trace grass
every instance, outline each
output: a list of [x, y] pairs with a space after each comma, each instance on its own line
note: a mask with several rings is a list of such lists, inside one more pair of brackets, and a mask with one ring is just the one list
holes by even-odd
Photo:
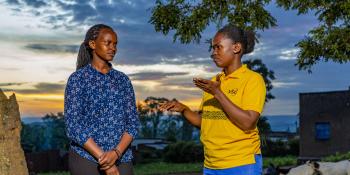
[[[202, 162], [198, 163], [175, 163], [157, 162], [153, 162], [155, 163], [139, 164], [135, 165], [134, 167], [134, 171], [135, 175], [156, 175], [174, 173], [202, 172], [203, 167], [203, 163]], [[263, 167], [265, 168], [271, 163], [275, 165], [275, 166], [279, 166], [296, 165], [297, 161], [297, 157], [293, 156], [285, 156], [283, 157], [264, 157], [263, 160]], [[69, 173], [67, 172], [58, 172], [56, 173], [42, 173], [37, 175], [69, 175]]]
[[[163, 174], [189, 172], [201, 172], [203, 167], [203, 163], [181, 163], [177, 164], [173, 163], [157, 162], [153, 163], [141, 164], [134, 165], [134, 171], [135, 175], [152, 175]], [[69, 173], [67, 172], [53, 172], [51, 173], [41, 173], [37, 175], [69, 175]]]
[[37, 175], [70, 175], [70, 173], [68, 172], [53, 172], [49, 173], [40, 173]]
[[203, 168], [203, 163], [181, 163], [177, 164], [173, 163], [157, 162], [153, 163], [143, 164], [139, 164], [134, 167], [135, 173], [135, 175], [146, 175], [165, 174], [173, 173], [192, 172], [201, 172]]
[[297, 157], [295, 156], [284, 156], [282, 157], [264, 157], [263, 160], [263, 166], [264, 168], [268, 167], [270, 163], [274, 165], [275, 167], [280, 166], [297, 165]]

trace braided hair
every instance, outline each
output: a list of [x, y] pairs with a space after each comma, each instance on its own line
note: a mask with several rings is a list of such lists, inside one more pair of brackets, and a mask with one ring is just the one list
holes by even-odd
[[243, 50], [243, 52], [241, 53], [246, 54], [250, 53], [254, 50], [255, 42], [255, 34], [253, 31], [247, 30], [246, 31], [237, 27], [237, 26], [229, 24], [220, 29], [217, 33], [221, 33], [225, 35], [228, 38], [235, 42], [237, 42], [241, 43]]
[[76, 69], [76, 70], [80, 69], [85, 66], [91, 63], [93, 57], [92, 54], [92, 50], [89, 45], [89, 41], [96, 40], [100, 33], [101, 29], [109, 29], [113, 31], [113, 29], [109, 26], [102, 24], [97, 24], [88, 29], [88, 30], [85, 36], [85, 38], [81, 45], [80, 46], [77, 58]]

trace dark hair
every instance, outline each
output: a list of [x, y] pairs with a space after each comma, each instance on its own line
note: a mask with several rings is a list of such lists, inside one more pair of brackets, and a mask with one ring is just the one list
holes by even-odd
[[254, 50], [255, 40], [255, 34], [253, 31], [247, 30], [246, 31], [234, 25], [228, 24], [230, 25], [226, 25], [217, 32], [217, 33], [221, 33], [225, 35], [228, 38], [235, 42], [238, 42], [242, 44], [243, 50], [243, 54], [247, 54], [252, 52]]
[[78, 55], [77, 57], [76, 70], [77, 70], [85, 66], [90, 63], [91, 63], [92, 59], [92, 50], [89, 45], [89, 41], [94, 40], [96, 40], [99, 35], [99, 33], [101, 30], [102, 29], [109, 29], [113, 31], [113, 29], [109, 26], [102, 24], [97, 24], [88, 29], [88, 30], [85, 36], [85, 38], [79, 49]]

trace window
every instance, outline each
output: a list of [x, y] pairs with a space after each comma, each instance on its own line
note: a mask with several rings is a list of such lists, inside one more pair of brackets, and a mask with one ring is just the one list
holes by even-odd
[[328, 122], [316, 122], [315, 124], [316, 136], [316, 140], [329, 140], [330, 138], [330, 123]]

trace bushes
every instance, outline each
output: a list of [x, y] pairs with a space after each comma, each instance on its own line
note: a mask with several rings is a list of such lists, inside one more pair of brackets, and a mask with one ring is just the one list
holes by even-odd
[[335, 162], [343, 160], [349, 160], [350, 158], [350, 152], [346, 153], [343, 154], [337, 153], [334, 155], [328, 156], [322, 159], [322, 161], [331, 162]]
[[281, 157], [262, 157], [264, 158], [263, 161], [263, 167], [267, 167], [271, 164], [275, 166], [276, 167], [286, 166], [293, 165], [297, 165], [297, 157], [295, 156], [285, 156]]
[[262, 144], [262, 153], [264, 156], [271, 157], [289, 155], [298, 156], [299, 152], [299, 139], [293, 139], [286, 142], [280, 140], [274, 141], [267, 139], [265, 144]]
[[168, 162], [179, 163], [197, 162], [201, 162], [204, 160], [203, 153], [203, 146], [194, 142], [176, 142], [178, 143], [171, 144], [167, 146], [164, 150], [164, 161]]

